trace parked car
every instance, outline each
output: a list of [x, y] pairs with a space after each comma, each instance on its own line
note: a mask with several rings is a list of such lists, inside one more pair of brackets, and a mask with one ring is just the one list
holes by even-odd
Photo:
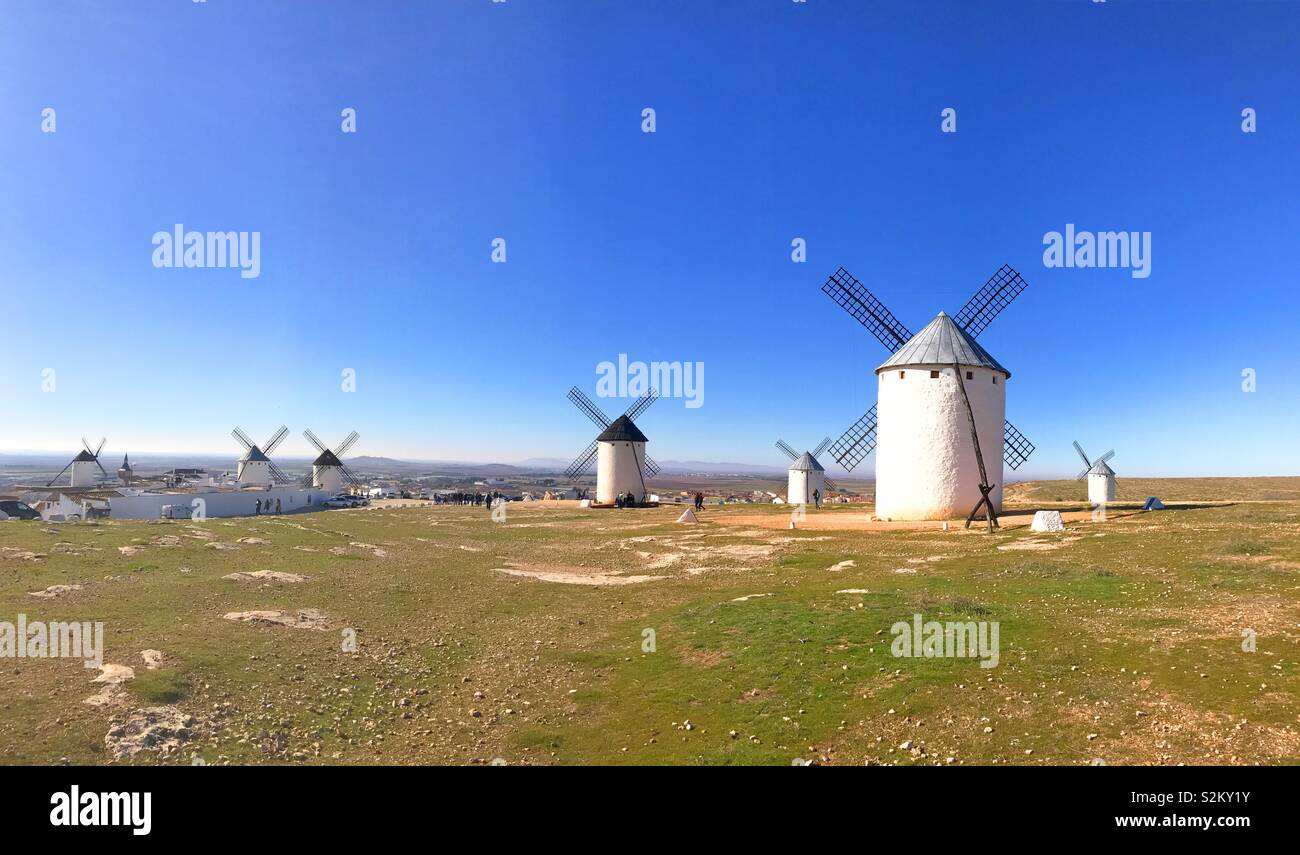
[[29, 520], [40, 519], [40, 513], [21, 500], [5, 500], [0, 502], [0, 519], [8, 519]]
[[346, 495], [340, 494], [327, 499], [322, 503], [324, 507], [331, 508], [353, 508], [358, 506], [357, 501], [352, 497]]
[[160, 519], [191, 519], [193, 508], [187, 504], [164, 504], [160, 510]]

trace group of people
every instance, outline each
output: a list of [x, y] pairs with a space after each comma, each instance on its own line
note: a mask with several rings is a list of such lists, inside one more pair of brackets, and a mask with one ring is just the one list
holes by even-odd
[[617, 508], [621, 509], [629, 507], [639, 507], [639, 503], [635, 494], [629, 491], [627, 492], [621, 492], [617, 495], [615, 503]]
[[694, 510], [699, 511], [703, 511], [704, 501], [704, 496], [702, 492], [697, 492], [694, 496]]
[[256, 503], [256, 515], [269, 514], [273, 513], [277, 515], [281, 513], [281, 498], [276, 498], [274, 502], [274, 511], [271, 510], [272, 506], [270, 498], [264, 500], [258, 499]]

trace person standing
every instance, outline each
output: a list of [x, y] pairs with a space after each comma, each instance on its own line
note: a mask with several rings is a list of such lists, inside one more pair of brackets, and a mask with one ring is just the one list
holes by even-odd
[[819, 510], [821, 507], [821, 499], [822, 497], [819, 489], [815, 489], [813, 495], [815, 506]]

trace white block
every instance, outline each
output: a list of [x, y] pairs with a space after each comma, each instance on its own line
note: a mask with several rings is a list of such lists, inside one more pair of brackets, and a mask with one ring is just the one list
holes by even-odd
[[1036, 511], [1031, 527], [1034, 532], [1060, 532], [1066, 530], [1061, 515], [1059, 511], [1040, 511]]

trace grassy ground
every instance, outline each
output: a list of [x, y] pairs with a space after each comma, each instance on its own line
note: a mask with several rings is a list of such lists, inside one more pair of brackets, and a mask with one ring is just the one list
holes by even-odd
[[[190, 523], [0, 524], [0, 621], [104, 620], [106, 662], [134, 667], [135, 675], [102, 707], [82, 702], [102, 689], [77, 659], [0, 659], [0, 761], [7, 763], [206, 762], [361, 763], [747, 763], [945, 763], [964, 764], [1293, 763], [1300, 761], [1297, 669], [1300, 609], [1300, 501], [1245, 501], [1229, 507], [1171, 511], [1075, 525], [1065, 535], [762, 530], [708, 523], [731, 509], [708, 509], [700, 526], [673, 524], [679, 508], [592, 512], [510, 506], [504, 524], [468, 508], [383, 509]], [[998, 621], [1001, 661], [987, 670], [974, 658], [894, 658], [889, 627], [916, 613], [928, 620]], [[167, 756], [149, 749], [115, 762], [104, 735], [144, 707], [184, 710], [196, 719], [191, 740]], [[327, 629], [259, 625], [223, 619], [229, 611], [302, 609], [325, 611]], [[298, 584], [225, 580], [226, 574], [259, 569], [306, 575]], [[547, 578], [657, 576], [652, 581], [595, 586], [543, 581]], [[1231, 498], [1246, 500], [1289, 485], [1233, 481]], [[1147, 482], [1137, 491], [1177, 499], [1177, 484]], [[83, 586], [51, 600], [31, 596], [50, 585]], [[146, 670], [140, 653], [162, 650], [162, 667]], [[1243, 651], [1244, 630], [1256, 632], [1256, 652]], [[356, 631], [357, 652], [342, 650], [347, 630]]]

